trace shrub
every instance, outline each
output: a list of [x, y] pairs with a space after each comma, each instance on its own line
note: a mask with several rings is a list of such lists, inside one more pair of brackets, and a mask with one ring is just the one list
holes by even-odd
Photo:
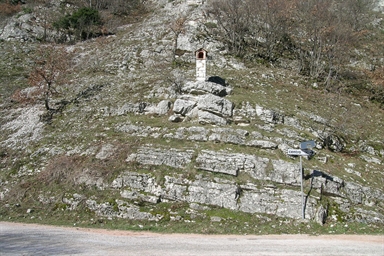
[[65, 34], [71, 41], [73, 35], [75, 40], [86, 40], [98, 34], [100, 30], [100, 26], [103, 24], [102, 20], [98, 11], [92, 8], [85, 7], [79, 9], [72, 14], [68, 14], [53, 23], [53, 26], [59, 31]]

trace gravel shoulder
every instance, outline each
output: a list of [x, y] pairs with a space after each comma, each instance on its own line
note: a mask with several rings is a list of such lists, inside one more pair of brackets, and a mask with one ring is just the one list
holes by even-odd
[[195, 255], [326, 255], [373, 255], [384, 256], [384, 235], [324, 235], [320, 236], [298, 235], [269, 235], [265, 236], [245, 235], [210, 235], [188, 234], [162, 234], [146, 232], [135, 232], [129, 231], [63, 227], [18, 223], [0, 222], [0, 255], [184, 255], [188, 256]]

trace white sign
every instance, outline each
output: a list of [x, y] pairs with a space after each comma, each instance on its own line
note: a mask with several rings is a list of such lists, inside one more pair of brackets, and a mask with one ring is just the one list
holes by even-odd
[[312, 141], [307, 141], [300, 143], [300, 149], [307, 149], [315, 147], [315, 141], [311, 140]]
[[288, 149], [287, 154], [289, 155], [304, 156], [309, 156], [310, 154], [300, 149]]

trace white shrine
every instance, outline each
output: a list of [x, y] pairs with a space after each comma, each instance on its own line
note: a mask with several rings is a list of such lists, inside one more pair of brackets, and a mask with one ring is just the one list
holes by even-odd
[[206, 79], [206, 66], [207, 56], [207, 52], [205, 49], [201, 48], [199, 50], [195, 51], [196, 61], [196, 80], [199, 81], [205, 81]]

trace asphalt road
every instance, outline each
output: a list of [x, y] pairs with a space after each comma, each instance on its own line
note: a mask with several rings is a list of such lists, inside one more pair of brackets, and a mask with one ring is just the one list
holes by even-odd
[[46, 226], [31, 224], [23, 224], [0, 222], [0, 256], [17, 255], [111, 255], [117, 256], [122, 255], [145, 255], [176, 256], [207, 255], [211, 256], [240, 255], [316, 255], [338, 256], [373, 255], [384, 256], [384, 236], [360, 236], [342, 235], [318, 236], [296, 235], [243, 236], [233, 235], [209, 235], [161, 234], [141, 232], [119, 231], [114, 231], [95, 229], [73, 228]]

